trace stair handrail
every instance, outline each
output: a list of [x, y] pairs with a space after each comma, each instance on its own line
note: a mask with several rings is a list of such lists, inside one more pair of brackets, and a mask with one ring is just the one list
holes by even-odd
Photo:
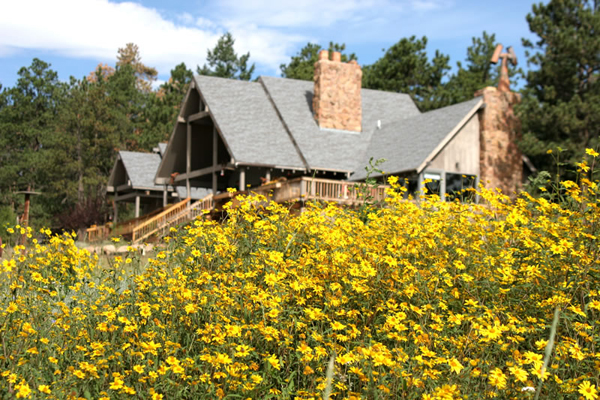
[[178, 213], [182, 208], [187, 208], [187, 204], [192, 200], [189, 197], [174, 205], [174, 206], [164, 211], [136, 226], [132, 231], [132, 242], [136, 242], [136, 236], [139, 236], [140, 232], [149, 225], [157, 223], [160, 220], [165, 218], [169, 214], [176, 212]]
[[166, 230], [172, 226], [182, 222], [191, 220], [201, 213], [197, 211], [211, 210], [214, 205], [212, 193], [201, 199], [195, 202], [189, 206], [168, 218], [163, 219], [163, 223], [157, 226], [140, 236], [131, 240], [138, 242], [147, 238], [157, 232], [161, 231], [161, 235], [164, 235]]

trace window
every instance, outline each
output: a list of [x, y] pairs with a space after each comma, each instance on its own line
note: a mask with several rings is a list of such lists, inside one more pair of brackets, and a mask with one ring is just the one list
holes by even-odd
[[476, 195], [474, 191], [465, 189], [475, 188], [476, 176], [452, 173], [446, 173], [446, 184], [445, 197], [446, 201], [453, 201], [457, 199], [463, 202], [474, 202]]
[[426, 194], [430, 195], [433, 194], [437, 195], [441, 195], [441, 173], [436, 173], [428, 172], [423, 175], [424, 180], [428, 182], [424, 186], [427, 190]]

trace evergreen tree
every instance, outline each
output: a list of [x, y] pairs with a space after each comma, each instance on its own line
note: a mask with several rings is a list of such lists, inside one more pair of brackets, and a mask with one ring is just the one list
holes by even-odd
[[243, 80], [251, 80], [255, 67], [253, 63], [250, 67], [248, 64], [250, 53], [240, 56], [238, 56], [234, 49], [234, 45], [235, 41], [231, 33], [228, 32], [220, 37], [214, 49], [207, 51], [207, 63], [202, 68], [198, 65], [197, 70], [198, 75], [204, 75]]
[[139, 81], [134, 68], [129, 64], [117, 65], [114, 74], [108, 77], [106, 84], [107, 95], [111, 98], [111, 102], [113, 123], [115, 124], [119, 137], [118, 143], [119, 145], [118, 149], [135, 151], [140, 150], [150, 150], [143, 147], [144, 137], [145, 131], [147, 127], [144, 116], [144, 111], [149, 97], [149, 93], [139, 89], [138, 83]]
[[113, 99], [109, 96], [108, 81], [101, 79], [95, 82], [90, 82], [86, 79], [78, 80], [71, 78], [69, 91], [57, 118], [56, 134], [51, 144], [52, 162], [50, 169], [53, 179], [49, 184], [52, 189], [51, 194], [55, 199], [54, 204], [58, 205], [54, 211], [54, 215], [83, 203], [92, 198], [103, 198], [106, 190], [106, 181], [112, 168], [117, 148], [121, 147], [119, 131], [114, 112]]
[[144, 135], [140, 139], [140, 148], [149, 149], [155, 146], [160, 142], [167, 141], [171, 134], [185, 94], [186, 93], [193, 78], [193, 72], [187, 68], [185, 64], [181, 63], [171, 70], [171, 76], [168, 81], [161, 85], [159, 89], [151, 94], [149, 98], [144, 112], [146, 129]]
[[[497, 86], [499, 75], [499, 66], [495, 66], [490, 62], [496, 46], [495, 34], [490, 35], [484, 31], [481, 37], [472, 37], [472, 44], [467, 50], [466, 66], [457, 61], [457, 72], [451, 76], [449, 80], [445, 85], [445, 97], [448, 104], [454, 104], [472, 99], [476, 91], [488, 86]], [[509, 74], [514, 74], [514, 67], [509, 65]]]
[[527, 82], [520, 111], [524, 136], [521, 145], [522, 150], [527, 154], [538, 168], [555, 171], [552, 159], [546, 155], [547, 150], [561, 148], [565, 151], [561, 156], [562, 160], [568, 163], [579, 161], [583, 157], [585, 148], [598, 148], [600, 131], [600, 3], [586, 0], [552, 0], [546, 4], [541, 3], [533, 6], [532, 12], [526, 16], [531, 31], [539, 37], [535, 42], [523, 39], [523, 45], [527, 48], [528, 63], [534, 67], [526, 75]]
[[139, 52], [139, 47], [133, 43], [127, 43], [125, 48], [118, 48], [117, 66], [121, 66], [128, 65], [132, 67], [136, 77], [137, 77], [137, 88], [146, 93], [152, 91], [152, 84], [156, 79], [157, 73], [157, 69], [144, 65], [141, 61], [141, 56]]
[[[296, 56], [292, 56], [291, 61], [287, 64], [281, 64], [280, 66], [282, 77], [286, 78], [312, 81], [314, 78], [314, 65], [318, 60], [318, 53], [323, 49], [319, 44], [307, 43], [308, 44], [298, 52]], [[356, 55], [353, 53], [348, 55], [344, 52], [346, 47], [345, 44], [341, 44], [330, 42], [328, 51], [331, 52], [336, 51], [342, 53], [341, 61], [346, 62], [352, 60], [357, 60]]]
[[382, 57], [373, 64], [363, 68], [363, 87], [372, 89], [405, 93], [410, 94], [422, 112], [437, 108], [448, 104], [444, 98], [444, 87], [442, 80], [449, 69], [449, 57], [441, 53], [437, 50], [433, 59], [429, 61], [426, 51], [427, 37], [419, 39], [414, 36], [408, 38], [404, 38], [389, 48]]
[[[54, 133], [54, 123], [65, 92], [65, 85], [59, 82], [57, 73], [51, 69], [49, 64], [35, 58], [30, 66], [21, 68], [18, 73], [19, 77], [16, 86], [4, 90], [0, 95], [0, 203], [12, 205], [21, 200], [14, 196], [15, 191], [29, 189], [44, 192], [51, 177], [48, 173], [48, 146]], [[42, 209], [45, 199], [42, 195], [41, 199], [37, 198], [31, 211], [32, 217], [42, 223], [48, 223], [49, 214]]]

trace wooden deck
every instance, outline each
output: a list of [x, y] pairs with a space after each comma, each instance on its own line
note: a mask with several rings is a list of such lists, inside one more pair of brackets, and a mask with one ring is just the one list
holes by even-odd
[[301, 177], [286, 181], [274, 182], [250, 189], [251, 193], [261, 194], [278, 203], [298, 201], [303, 202], [309, 200], [316, 200], [328, 202], [336, 202], [348, 206], [353, 206], [362, 204], [365, 200], [365, 195], [370, 197], [374, 201], [379, 201], [385, 199], [385, 191], [390, 186], [382, 185], [374, 188], [366, 186], [366, 184], [343, 181], [323, 179], [308, 177]]
[[114, 228], [109, 224], [87, 229], [87, 242], [95, 242], [105, 240], [112, 236], [121, 236], [135, 243], [139, 243], [154, 236], [160, 237], [168, 234], [170, 228], [192, 220], [203, 213], [210, 212], [216, 213], [223, 212], [223, 205], [229, 202], [235, 202], [238, 195], [256, 194], [263, 195], [268, 199], [280, 203], [296, 203], [301, 206], [307, 201], [313, 200], [328, 202], [333, 202], [352, 207], [364, 203], [366, 195], [372, 201], [380, 201], [384, 199], [387, 186], [370, 187], [363, 183], [358, 183], [308, 177], [300, 177], [296, 179], [276, 181], [240, 192], [226, 192], [215, 195], [210, 195], [193, 203], [190, 198], [168, 206], [151, 214], [119, 224]]

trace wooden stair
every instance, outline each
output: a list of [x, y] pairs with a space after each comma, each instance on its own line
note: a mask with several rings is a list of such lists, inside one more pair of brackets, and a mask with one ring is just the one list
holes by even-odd
[[112, 236], [121, 236], [135, 244], [139, 243], [155, 235], [160, 237], [165, 235], [171, 227], [190, 221], [202, 214], [206, 210], [212, 210], [214, 206], [213, 194], [211, 194], [191, 204], [191, 199], [187, 198], [177, 203], [170, 205], [145, 216], [126, 221], [112, 228], [111, 224], [99, 226], [92, 226], [86, 230], [87, 242], [96, 242], [105, 240]]
[[136, 226], [132, 231], [131, 241], [135, 244], [143, 241], [154, 235], [161, 237], [168, 233], [171, 227], [190, 221], [202, 214], [206, 210], [212, 210], [213, 206], [213, 195], [211, 194], [202, 199], [190, 204], [192, 199], [188, 198], [176, 204], [171, 208], [160, 213]]

